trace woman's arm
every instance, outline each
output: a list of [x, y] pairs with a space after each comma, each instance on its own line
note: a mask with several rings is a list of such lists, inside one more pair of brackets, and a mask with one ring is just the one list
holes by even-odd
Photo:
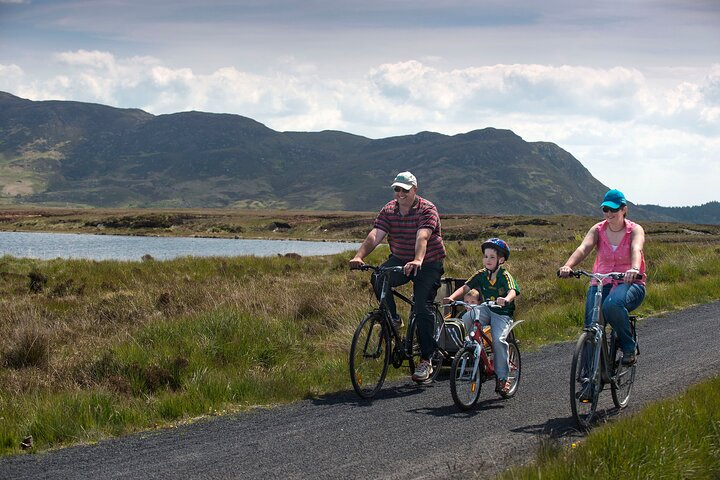
[[597, 242], [597, 236], [598, 234], [597, 229], [594, 225], [587, 233], [581, 243], [560, 269], [560, 276], [565, 277], [569, 275], [573, 268], [584, 260], [593, 249]]

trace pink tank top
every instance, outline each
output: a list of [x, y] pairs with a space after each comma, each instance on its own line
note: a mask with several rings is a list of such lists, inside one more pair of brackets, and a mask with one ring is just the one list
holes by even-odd
[[[595, 225], [598, 234], [598, 238], [596, 246], [597, 253], [593, 269], [594, 273], [625, 272], [634, 266], [631, 263], [631, 232], [638, 224], [626, 219], [625, 222], [625, 233], [615, 251], [608, 238], [606, 230], [607, 224], [607, 219]], [[645, 268], [644, 253], [641, 252], [641, 258], [639, 267], [639, 271], [643, 276], [643, 280], [635, 280], [635, 283], [645, 285], [646, 272]], [[603, 284], [611, 283], [614, 280], [606, 279]], [[597, 284], [594, 280], [592, 284]]]

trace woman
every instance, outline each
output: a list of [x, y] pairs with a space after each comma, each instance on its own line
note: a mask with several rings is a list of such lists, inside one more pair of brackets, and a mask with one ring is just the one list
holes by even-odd
[[[622, 282], [610, 279], [604, 281], [602, 287], [602, 316], [611, 324], [617, 335], [620, 346], [623, 352], [623, 364], [628, 365], [635, 363], [636, 344], [631, 332], [628, 312], [633, 310], [641, 304], [645, 296], [645, 264], [643, 252], [645, 236], [643, 228], [638, 224], [627, 219], [627, 203], [623, 193], [615, 189], [610, 189], [605, 195], [601, 205], [605, 219], [590, 228], [580, 245], [559, 270], [560, 277], [567, 277], [575, 266], [584, 260], [593, 249], [598, 249], [593, 269], [593, 273], [626, 272]], [[585, 325], [589, 326], [592, 320], [591, 315], [595, 294], [598, 287], [597, 282], [593, 280], [587, 294], [585, 318]], [[636, 278], [638, 273], [642, 275], [641, 279]]]

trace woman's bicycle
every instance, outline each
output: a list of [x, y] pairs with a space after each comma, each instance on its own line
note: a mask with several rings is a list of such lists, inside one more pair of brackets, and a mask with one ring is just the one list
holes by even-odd
[[[493, 343], [491, 336], [482, 326], [479, 321], [475, 320], [471, 331], [466, 338], [463, 346], [454, 357], [451, 368], [450, 384], [451, 394], [455, 405], [462, 410], [469, 410], [476, 404], [479, 398], [482, 383], [495, 377]], [[505, 392], [499, 392], [505, 398], [510, 398], [516, 394], [520, 380], [521, 370], [521, 360], [518, 342], [514, 335], [513, 329], [523, 321], [513, 322], [508, 331], [506, 338], [509, 348], [508, 356], [509, 370], [508, 380], [511, 387]], [[460, 301], [455, 301], [448, 304], [469, 307], [471, 312], [473, 307], [480, 306]], [[491, 308], [500, 307], [492, 301], [487, 301], [483, 303]]]
[[[614, 405], [619, 409], [626, 407], [630, 399], [636, 372], [636, 365], [622, 365], [622, 352], [616, 335], [613, 329], [607, 325], [602, 315], [602, 283], [604, 279], [622, 280], [626, 274], [618, 272], [602, 274], [577, 270], [569, 274], [576, 278], [584, 276], [596, 279], [599, 288], [595, 294], [592, 315], [592, 324], [584, 329], [577, 341], [573, 356], [570, 380], [570, 391], [572, 414], [579, 427], [585, 431], [591, 426], [597, 410], [600, 392], [609, 384]], [[636, 316], [630, 315], [630, 327], [637, 346]], [[611, 333], [606, 333], [609, 327]], [[639, 274], [637, 278], [643, 278]]]
[[[411, 374], [420, 360], [419, 334], [413, 309], [414, 302], [390, 286], [389, 275], [394, 272], [402, 274], [403, 266], [395, 266], [385, 267], [365, 264], [357, 268], [364, 271], [369, 270], [375, 271], [381, 284], [379, 307], [369, 313], [362, 319], [353, 336], [349, 359], [350, 376], [354, 390], [361, 398], [371, 398], [380, 390], [384, 382], [390, 363], [397, 369], [407, 362]], [[445, 327], [443, 317], [439, 309], [439, 304], [433, 303], [434, 320], [433, 330], [435, 345], [435, 349], [431, 359], [433, 370], [430, 378], [422, 383], [429, 383], [435, 379], [444, 360], [449, 359], [449, 354], [436, 343], [444, 333]], [[392, 318], [387, 302], [388, 295], [394, 295], [411, 306], [406, 335], [404, 336], [392, 326]]]

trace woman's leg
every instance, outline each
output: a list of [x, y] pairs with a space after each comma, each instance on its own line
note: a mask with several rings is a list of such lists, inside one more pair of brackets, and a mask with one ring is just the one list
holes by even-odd
[[634, 284], [628, 285], [623, 283], [614, 287], [603, 301], [603, 315], [608, 324], [609, 322], [616, 333], [621, 348], [624, 353], [631, 354], [635, 352], [636, 347], [634, 339], [631, 331], [628, 312], [633, 310], [641, 304], [645, 295], [645, 287], [638, 284]]

